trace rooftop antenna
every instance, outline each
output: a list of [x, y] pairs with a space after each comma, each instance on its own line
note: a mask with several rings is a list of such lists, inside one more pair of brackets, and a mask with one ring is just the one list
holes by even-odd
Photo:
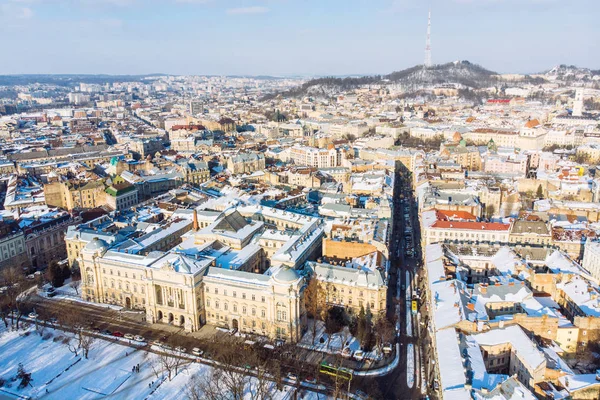
[[428, 18], [427, 35], [426, 40], [425, 55], [425, 59], [424, 64], [425, 68], [429, 68], [432, 66], [431, 49], [431, 10], [429, 10]]

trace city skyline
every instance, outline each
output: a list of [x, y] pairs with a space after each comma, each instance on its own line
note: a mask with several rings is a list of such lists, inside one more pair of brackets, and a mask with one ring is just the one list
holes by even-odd
[[5, 53], [16, 55], [0, 63], [0, 74], [71, 73], [210, 75], [271, 75], [276, 76], [309, 75], [359, 75], [388, 73], [423, 63], [423, 48], [429, 6], [432, 11], [432, 40], [433, 65], [463, 59], [497, 72], [532, 73], [541, 72], [559, 64], [572, 64], [593, 69], [599, 67], [598, 29], [593, 24], [594, 10], [600, 11], [600, 6], [588, 0], [577, 0], [568, 4], [552, 0], [485, 0], [481, 1], [467, 0], [418, 2], [405, 0], [369, 2], [358, 0], [345, 3], [334, 1], [323, 4], [311, 1], [304, 3], [277, 1], [250, 2], [242, 1], [178, 0], [141, 2], [137, 0], [68, 1], [0, 0], [0, 31], [12, 39], [5, 44]]

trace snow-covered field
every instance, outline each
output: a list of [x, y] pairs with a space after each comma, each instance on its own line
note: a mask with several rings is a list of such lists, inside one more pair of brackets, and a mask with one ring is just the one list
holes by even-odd
[[[26, 331], [0, 331], [0, 380], [5, 380], [0, 390], [1, 395], [50, 399], [98, 399], [102, 398], [127, 399], [187, 399], [186, 385], [193, 375], [210, 373], [210, 366], [192, 362], [183, 363], [177, 374], [169, 381], [166, 374], [161, 369], [158, 362], [159, 355], [102, 340], [96, 340], [93, 344], [87, 360], [80, 354], [76, 357], [61, 340], [71, 335], [59, 330], [46, 328], [42, 337], [32, 328]], [[25, 372], [31, 373], [31, 385], [22, 389], [18, 388], [20, 380], [14, 380], [21, 362]], [[277, 392], [274, 398], [283, 399], [288, 397], [292, 389], [287, 386], [283, 392]], [[132, 368], [139, 364], [139, 372], [132, 372]], [[250, 398], [250, 393], [245, 397]]]

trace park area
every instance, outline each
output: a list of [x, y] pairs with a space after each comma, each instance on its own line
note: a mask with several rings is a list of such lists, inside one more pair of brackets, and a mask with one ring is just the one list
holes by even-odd
[[[231, 371], [227, 372], [195, 361], [192, 357], [175, 357], [172, 351], [149, 352], [147, 346], [131, 347], [125, 344], [96, 337], [84, 346], [88, 348], [87, 357], [85, 348], [80, 347], [77, 334], [47, 327], [36, 327], [31, 325], [20, 330], [7, 330], [2, 326], [0, 333], [0, 397], [59, 399], [98, 399], [102, 398], [127, 399], [216, 399], [229, 391], [238, 390], [236, 398], [251, 399], [291, 399], [294, 388], [284, 385], [279, 391], [274, 382]], [[307, 399], [318, 398], [315, 393], [303, 391], [301, 398]]]

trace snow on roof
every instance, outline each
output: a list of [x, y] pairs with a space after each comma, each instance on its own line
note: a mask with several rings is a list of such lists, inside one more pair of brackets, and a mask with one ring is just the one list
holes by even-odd
[[511, 276], [516, 273], [516, 267], [521, 264], [521, 259], [511, 248], [504, 246], [499, 249], [499, 251], [492, 257], [491, 261], [499, 272], [503, 275], [507, 275]]
[[218, 267], [226, 269], [236, 270], [245, 264], [255, 255], [260, 251], [261, 247], [256, 243], [251, 243], [242, 249], [238, 251], [231, 249], [225, 252], [216, 259], [217, 265]]
[[492, 330], [482, 333], [471, 335], [472, 339], [481, 346], [492, 346], [500, 344], [510, 344], [520, 359], [525, 364], [531, 369], [535, 369], [546, 361], [543, 354], [524, 332], [520, 326], [514, 325], [506, 328]]
[[436, 347], [441, 383], [441, 388], [444, 393], [443, 398], [470, 399], [470, 396], [464, 397], [461, 395], [454, 397], [457, 394], [448, 393], [449, 397], [446, 396], [446, 391], [450, 392], [457, 389], [463, 389], [467, 381], [465, 376], [463, 363], [461, 353], [459, 347], [459, 341], [456, 330], [453, 328], [438, 330], [436, 333]]
[[492, 374], [488, 374], [485, 364], [482, 353], [478, 345], [471, 337], [467, 337], [466, 343], [467, 359], [468, 366], [472, 374], [472, 387], [475, 389], [485, 389], [492, 390], [499, 384], [508, 378], [508, 375]]
[[585, 273], [585, 272], [580, 266], [575, 263], [559, 250], [555, 250], [553, 253], [546, 258], [545, 262], [548, 267], [552, 272], [556, 274], [560, 273], [575, 274], [579, 275]]
[[549, 317], [557, 318], [558, 316], [553, 309], [543, 305], [537, 300], [540, 298], [531, 297], [521, 302], [521, 306], [526, 313], [530, 316], [541, 316], [546, 315]]
[[570, 375], [562, 376], [558, 378], [563, 387], [565, 387], [568, 392], [572, 393], [577, 391], [589, 389], [595, 386], [600, 385], [600, 381], [596, 380], [596, 374], [582, 374], [580, 375]]
[[571, 280], [557, 284], [557, 288], [562, 289], [564, 292], [577, 306], [586, 316], [600, 317], [600, 294], [597, 287], [593, 286], [590, 282], [578, 276], [574, 276]]
[[424, 228], [427, 228], [433, 226], [437, 220], [437, 215], [436, 210], [429, 210], [421, 213], [421, 222]]
[[430, 285], [432, 295], [434, 304], [434, 320], [436, 329], [441, 329], [452, 326], [464, 320], [474, 321], [478, 319], [487, 321], [488, 317], [484, 307], [477, 307], [476, 303], [469, 305], [471, 300], [467, 292], [465, 283], [455, 279], [453, 280], [436, 282]]
[[512, 376], [497, 386], [492, 390], [484, 393], [483, 391], [474, 391], [473, 395], [473, 399], [478, 400], [537, 400], [537, 397], [527, 388], [520, 382], [519, 382], [515, 376]]

